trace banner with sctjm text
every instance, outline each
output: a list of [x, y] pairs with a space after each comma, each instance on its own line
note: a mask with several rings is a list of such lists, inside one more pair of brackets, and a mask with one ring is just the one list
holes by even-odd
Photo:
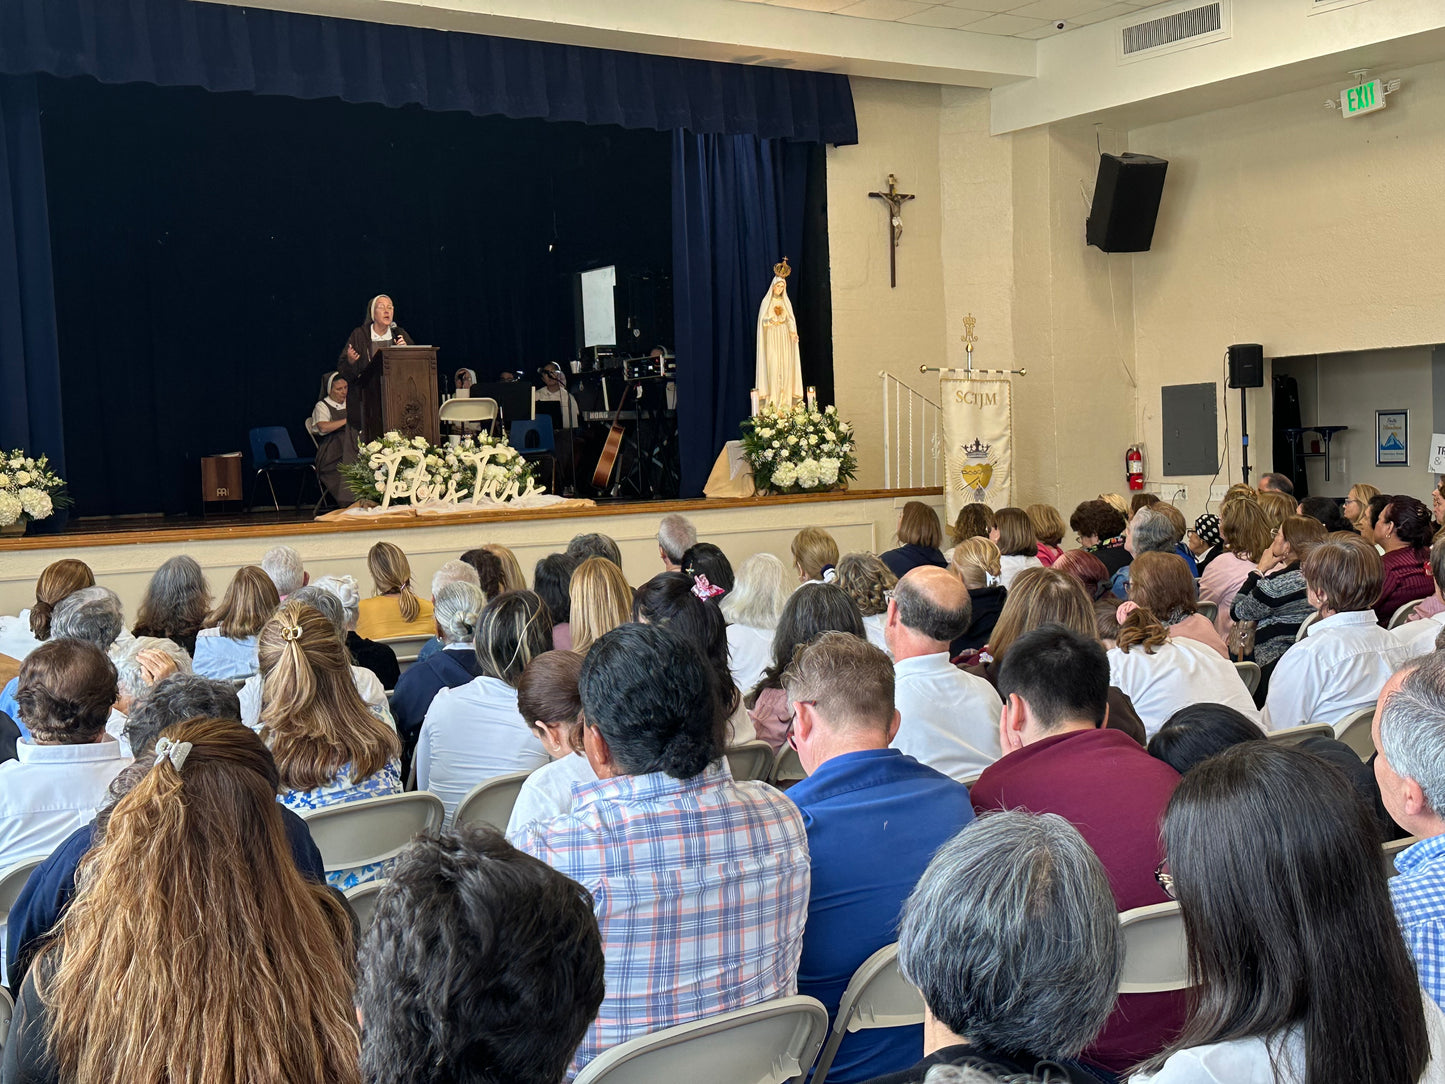
[[1011, 385], [1009, 380], [972, 378], [961, 372], [944, 372], [941, 377], [941, 402], [945, 463], [945, 496], [948, 521], [953, 522], [962, 506], [971, 503], [983, 503], [995, 510], [1011, 504], [1013, 483]]

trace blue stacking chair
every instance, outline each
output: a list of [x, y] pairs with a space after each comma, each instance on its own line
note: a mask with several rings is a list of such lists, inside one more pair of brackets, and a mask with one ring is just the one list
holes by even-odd
[[533, 420], [518, 420], [512, 422], [509, 431], [509, 443], [528, 461], [551, 460], [551, 488], [554, 493], [556, 488], [556, 462], [554, 430], [551, 416], [542, 414]]
[[313, 457], [297, 457], [288, 429], [284, 426], [254, 427], [248, 432], [254, 470], [250, 505], [254, 505], [255, 491], [261, 477], [266, 479], [275, 510], [279, 512], [279, 503], [272, 478], [272, 472], [278, 470], [299, 472], [301, 476], [298, 488], [296, 507], [301, 508], [301, 496], [305, 486], [307, 474], [316, 479], [317, 487], [321, 486]]

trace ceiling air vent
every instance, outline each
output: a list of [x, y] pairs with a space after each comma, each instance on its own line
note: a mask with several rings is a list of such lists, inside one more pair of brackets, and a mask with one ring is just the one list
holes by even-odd
[[1177, 51], [1231, 37], [1231, 19], [1230, 0], [1214, 0], [1210, 3], [1179, 5], [1169, 13], [1120, 27], [1118, 43], [1118, 60], [1125, 62]]

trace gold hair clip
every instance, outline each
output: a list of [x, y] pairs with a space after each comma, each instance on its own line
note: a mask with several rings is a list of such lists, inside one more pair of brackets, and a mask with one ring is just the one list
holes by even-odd
[[302, 630], [299, 625], [286, 625], [282, 627], [282, 636], [284, 641], [289, 642], [297, 641], [301, 638]]

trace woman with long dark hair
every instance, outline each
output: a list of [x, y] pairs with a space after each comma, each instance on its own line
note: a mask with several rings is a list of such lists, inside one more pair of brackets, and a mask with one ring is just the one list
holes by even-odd
[[1423, 995], [1389, 898], [1378, 827], [1341, 774], [1305, 751], [1254, 740], [1234, 747], [1200, 764], [1183, 777], [1168, 806], [1162, 828], [1167, 859], [1158, 874], [1162, 886], [1179, 900], [1187, 939], [1191, 981], [1189, 1018], [1180, 1037], [1132, 1080], [1160, 1084], [1255, 1084], [1404, 1084], [1445, 1079], [1432, 1057], [1445, 1041], [1445, 1017]]

